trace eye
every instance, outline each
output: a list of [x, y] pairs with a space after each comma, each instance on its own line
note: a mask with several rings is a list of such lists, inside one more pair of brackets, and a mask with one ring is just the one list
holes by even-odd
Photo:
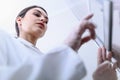
[[45, 22], [47, 25], [48, 21], [48, 20], [46, 20]]
[[42, 16], [38, 13], [35, 13], [33, 14], [37, 17], [38, 17]]

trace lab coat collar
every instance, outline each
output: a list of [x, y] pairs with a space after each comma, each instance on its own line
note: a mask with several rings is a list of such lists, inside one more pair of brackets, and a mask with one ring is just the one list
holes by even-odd
[[25, 45], [35, 47], [33, 44], [28, 41], [24, 39], [19, 37], [20, 38], [17, 38], [19, 41]]
[[21, 43], [27, 47], [32, 49], [38, 53], [42, 54], [40, 53], [42, 53], [38, 48], [28, 41], [22, 38], [17, 38]]

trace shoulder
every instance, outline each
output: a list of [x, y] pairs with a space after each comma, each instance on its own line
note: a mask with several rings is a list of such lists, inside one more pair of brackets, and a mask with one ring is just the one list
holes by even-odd
[[10, 44], [12, 37], [11, 35], [10, 37], [10, 34], [4, 31], [0, 30], [0, 47], [2, 47], [6, 46], [9, 41]]
[[9, 40], [10, 38], [10, 36], [7, 32], [0, 30], [0, 65], [6, 64], [7, 62], [7, 45], [8, 47], [7, 42], [11, 40]]
[[6, 32], [2, 30], [0, 30], [0, 39], [3, 38], [5, 38], [6, 36], [6, 38], [11, 36]]

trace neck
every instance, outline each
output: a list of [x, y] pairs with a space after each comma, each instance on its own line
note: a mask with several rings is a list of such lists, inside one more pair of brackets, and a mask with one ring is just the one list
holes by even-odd
[[37, 39], [36, 37], [29, 35], [20, 35], [19, 37], [24, 39], [28, 41], [34, 45], [36, 45]]

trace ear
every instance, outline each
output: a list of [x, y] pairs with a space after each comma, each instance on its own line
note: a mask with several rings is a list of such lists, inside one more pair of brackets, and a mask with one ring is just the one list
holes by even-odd
[[18, 25], [19, 28], [22, 24], [22, 18], [21, 17], [17, 17], [16, 20], [16, 21]]

